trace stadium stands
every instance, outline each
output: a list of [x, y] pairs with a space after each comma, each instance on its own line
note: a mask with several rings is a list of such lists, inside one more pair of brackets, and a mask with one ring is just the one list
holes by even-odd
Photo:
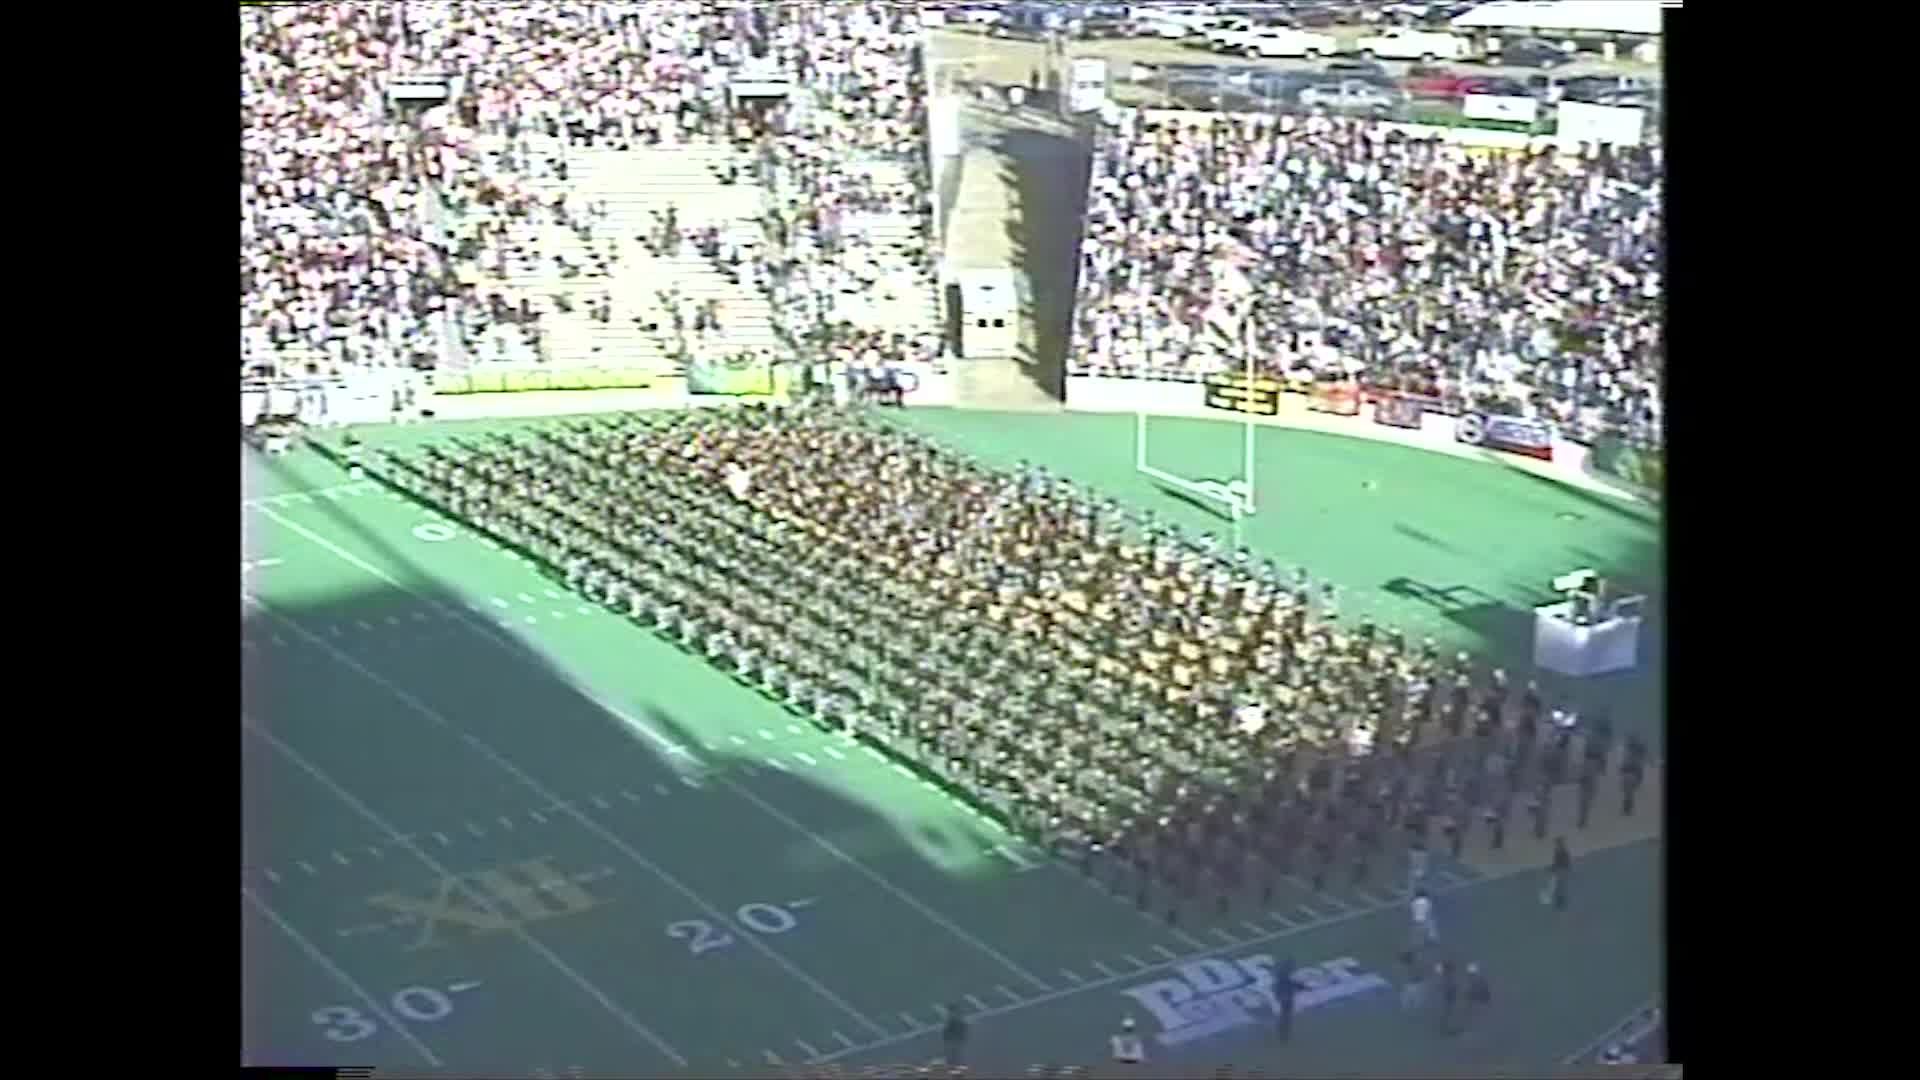
[[[898, 164], [918, 157], [924, 116], [906, 12], [892, 5], [864, 4], [724, 8], [666, 2], [589, 4], [311, 4], [242, 10], [242, 373], [291, 374], [401, 365], [462, 367], [493, 362], [675, 367], [698, 352], [775, 352], [791, 348], [773, 310], [758, 221], [774, 200], [758, 179], [791, 176], [785, 206], [823, 195], [840, 208], [821, 224], [835, 233], [831, 253], [809, 236], [789, 258], [810, 266], [821, 293], [845, 298], [825, 313], [891, 335], [935, 327], [927, 285], [923, 170]], [[770, 111], [757, 138], [742, 132], [726, 91], [728, 73], [755, 56], [798, 74], [791, 129], [783, 108]], [[388, 100], [388, 85], [399, 79], [450, 86], [448, 100], [420, 109]], [[842, 135], [848, 107], [826, 90], [859, 91], [860, 134]]]
[[1661, 411], [1661, 155], [1658, 147], [1603, 151], [1582, 159], [1545, 151], [1493, 154], [1406, 137], [1374, 122], [1324, 117], [1217, 117], [1185, 123], [1132, 122], [1104, 138], [1095, 151], [1070, 369], [1075, 373], [1185, 379], [1239, 368], [1249, 348], [1269, 375], [1342, 367], [1371, 386], [1441, 398], [1459, 407], [1542, 418], [1588, 437], [1602, 430], [1657, 441]]

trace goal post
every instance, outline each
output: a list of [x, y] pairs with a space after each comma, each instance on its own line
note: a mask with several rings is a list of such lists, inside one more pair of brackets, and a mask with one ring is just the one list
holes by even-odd
[[1254, 425], [1249, 418], [1243, 424], [1240, 478], [1228, 481], [1190, 479], [1154, 466], [1149, 459], [1149, 435], [1148, 414], [1136, 411], [1135, 440], [1135, 466], [1138, 473], [1226, 508], [1233, 524], [1235, 547], [1239, 546], [1241, 520], [1255, 514], [1254, 457]]

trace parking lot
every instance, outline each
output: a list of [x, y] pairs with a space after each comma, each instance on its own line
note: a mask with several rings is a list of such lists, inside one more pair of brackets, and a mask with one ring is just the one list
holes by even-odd
[[957, 67], [956, 76], [978, 84], [1057, 87], [1072, 59], [1097, 58], [1109, 61], [1109, 96], [1119, 105], [1136, 107], [1204, 108], [1286, 110], [1302, 107], [1301, 93], [1316, 84], [1353, 78], [1395, 88], [1407, 108], [1447, 108], [1447, 96], [1423, 93], [1435, 80], [1408, 79], [1410, 69], [1431, 66], [1461, 80], [1486, 80], [1476, 92], [1550, 99], [1549, 84], [1604, 76], [1622, 80], [1622, 87], [1645, 87], [1658, 100], [1658, 66], [1628, 59], [1606, 60], [1588, 52], [1550, 69], [1471, 61], [1448, 61], [1433, 65], [1390, 59], [1374, 60], [1375, 73], [1329, 73], [1328, 65], [1357, 62], [1356, 43], [1375, 29], [1350, 25], [1317, 30], [1338, 40], [1343, 55], [1329, 59], [1253, 59], [1211, 51], [1204, 40], [1175, 41], [1152, 37], [1067, 41], [1063, 56], [1054, 56], [1045, 41], [991, 35], [977, 27], [949, 27], [931, 31], [940, 65]]

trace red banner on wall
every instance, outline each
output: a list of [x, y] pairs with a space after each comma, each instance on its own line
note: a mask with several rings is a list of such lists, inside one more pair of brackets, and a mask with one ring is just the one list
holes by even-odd
[[1318, 383], [1310, 393], [1309, 410], [1348, 416], [1358, 415], [1360, 411], [1361, 395], [1357, 383]]

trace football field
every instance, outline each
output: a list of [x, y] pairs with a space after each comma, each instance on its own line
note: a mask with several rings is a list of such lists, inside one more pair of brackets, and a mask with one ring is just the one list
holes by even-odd
[[[1287, 883], [1269, 903], [1217, 910], [1146, 908], [1028, 847], [873, 749], [821, 730], [622, 618], [574, 596], [522, 555], [304, 450], [271, 461], [243, 451], [242, 552], [245, 1061], [255, 1064], [351, 1064], [541, 1075], [744, 1074], [798, 1063], [921, 1064], [939, 1055], [942, 1009], [954, 1004], [971, 1016], [970, 1064], [997, 1069], [1100, 1061], [1122, 1015], [1136, 1019], [1156, 1061], [1371, 1071], [1486, 1063], [1539, 1067], [1563, 1061], [1656, 995], [1661, 971], [1658, 776], [1633, 819], [1603, 813], [1579, 836], [1574, 907], [1558, 914], [1538, 904], [1544, 854], [1526, 839], [1438, 864], [1445, 940], [1491, 973], [1496, 1007], [1463, 1036], [1441, 1036], [1427, 1015], [1402, 1011], [1396, 957], [1407, 933], [1400, 882]], [[1554, 573], [1596, 564], [1658, 597], [1658, 519], [1652, 512], [1487, 465], [1329, 435], [1261, 432], [1262, 511], [1249, 542], [1343, 583], [1352, 607], [1459, 646], [1505, 656], [1525, 642], [1525, 609]], [[899, 418], [991, 462], [1038, 461], [1182, 523], [1225, 529], [1202, 508], [1176, 502], [1131, 473], [1130, 417], [1013, 417], [928, 410]], [[1620, 726], [1659, 738], [1657, 633], [1638, 673], [1567, 690], [1612, 705]], [[1200, 477], [1236, 462], [1237, 428], [1167, 421], [1162, 466]], [[1284, 956], [1301, 967], [1300, 1013], [1290, 1042], [1275, 1037], [1259, 974]], [[362, 432], [372, 442], [407, 443], [506, 425], [443, 424]]]

